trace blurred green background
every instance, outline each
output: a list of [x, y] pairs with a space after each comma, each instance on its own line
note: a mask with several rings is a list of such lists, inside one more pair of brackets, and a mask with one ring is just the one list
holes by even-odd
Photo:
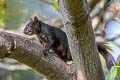
[[[53, 6], [53, 4], [52, 0], [47, 0], [49, 1], [45, 0], [8, 0], [7, 3], [8, 8], [6, 12], [7, 12], [8, 17], [5, 21], [5, 25], [6, 24], [4, 28], [5, 29], [15, 29], [21, 26], [21, 24], [24, 24], [31, 16], [35, 16], [35, 15], [39, 16], [40, 20], [45, 20], [54, 18], [58, 16], [59, 14], [55, 9]], [[49, 4], [47, 3], [48, 1], [49, 3]]]

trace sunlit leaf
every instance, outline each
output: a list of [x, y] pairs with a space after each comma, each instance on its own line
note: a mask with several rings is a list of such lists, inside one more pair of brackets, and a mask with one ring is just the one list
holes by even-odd
[[5, 25], [3, 21], [1, 19], [0, 21], [0, 28], [4, 26]]
[[5, 13], [6, 6], [5, 8], [6, 2], [6, 0], [0, 0], [0, 27], [1, 27], [5, 26], [4, 21], [7, 17], [8, 16], [6, 12]]
[[110, 71], [107, 77], [107, 80], [114, 80], [117, 75], [117, 67], [113, 66]]
[[53, 6], [57, 9], [55, 10], [59, 10], [58, 1], [59, 0], [53, 0]]
[[8, 16], [6, 13], [4, 14], [0, 14], [0, 19], [6, 19]]

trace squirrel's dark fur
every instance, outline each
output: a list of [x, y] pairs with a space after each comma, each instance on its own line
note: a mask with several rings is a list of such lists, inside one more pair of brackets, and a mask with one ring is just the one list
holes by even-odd
[[[34, 17], [34, 20], [30, 19], [30, 21], [26, 26], [24, 30], [24, 33], [28, 35], [32, 35], [36, 34], [39, 39], [40, 43], [42, 44], [45, 49], [44, 51], [49, 51], [51, 49], [56, 52], [59, 57], [65, 61], [72, 60], [70, 53], [70, 50], [69, 49], [67, 37], [65, 32], [58, 28], [53, 26], [51, 26], [40, 21], [40, 19], [39, 21], [37, 17]], [[100, 52], [105, 59], [108, 69], [110, 69], [115, 63], [115, 61], [112, 55], [107, 51], [107, 47], [103, 44], [105, 43], [98, 42], [96, 43], [97, 45], [98, 51]]]

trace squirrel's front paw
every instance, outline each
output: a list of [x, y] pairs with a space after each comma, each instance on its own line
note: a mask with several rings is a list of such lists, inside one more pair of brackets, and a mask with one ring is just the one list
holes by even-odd
[[44, 55], [47, 56], [49, 51], [46, 49], [44, 50], [43, 51]]

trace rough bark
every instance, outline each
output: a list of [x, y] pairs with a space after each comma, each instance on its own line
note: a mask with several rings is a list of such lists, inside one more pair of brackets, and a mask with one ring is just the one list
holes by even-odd
[[6, 57], [15, 59], [31, 67], [36, 70], [41, 74], [47, 78], [49, 80], [75, 80], [74, 77], [74, 72], [73, 67], [69, 66], [55, 55], [55, 53], [49, 53], [46, 57], [42, 51], [43, 49], [42, 47], [30, 40], [26, 38], [16, 35], [0, 31], [0, 58], [4, 58]]
[[63, 21], [65, 26], [64, 26], [66, 34], [67, 34], [69, 44], [71, 53], [73, 60], [74, 63], [76, 67], [76, 75], [77, 80], [104, 80], [104, 76], [103, 72], [99, 58], [97, 50], [95, 42], [94, 35], [91, 24], [91, 20], [90, 19], [88, 10], [87, 1], [85, 0], [59, 0], [59, 3], [60, 9], [62, 13]]
[[87, 0], [88, 4], [89, 5], [91, 10], [93, 9], [100, 0]]

